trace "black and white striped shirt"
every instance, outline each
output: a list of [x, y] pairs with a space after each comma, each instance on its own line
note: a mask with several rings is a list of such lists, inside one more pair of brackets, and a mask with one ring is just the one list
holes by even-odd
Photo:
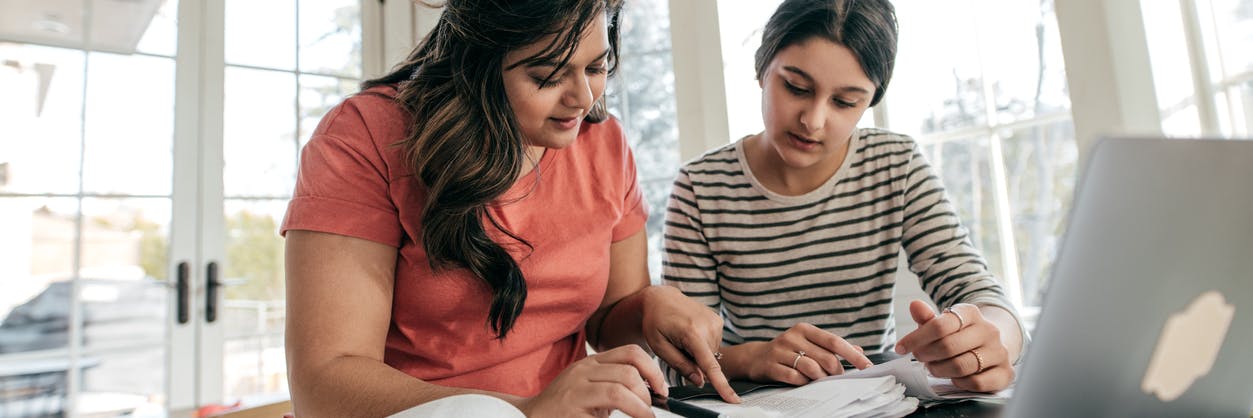
[[684, 166], [675, 181], [665, 222], [664, 281], [721, 313], [725, 321], [723, 344], [731, 345], [752, 341], [768, 341], [799, 322], [809, 322], [873, 353], [892, 349], [896, 340], [892, 302], [899, 255], [904, 248], [910, 269], [919, 277], [923, 289], [941, 309], [960, 302], [1000, 306], [1017, 315], [954, 212], [941, 183], [911, 137], [875, 129], [856, 130], [844, 162], [832, 178], [812, 192], [797, 197], [770, 192], [756, 179], [745, 158], [742, 140], [710, 152]]

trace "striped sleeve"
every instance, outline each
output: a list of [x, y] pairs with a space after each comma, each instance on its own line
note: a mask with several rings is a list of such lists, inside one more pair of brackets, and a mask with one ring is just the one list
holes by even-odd
[[680, 171], [674, 183], [666, 214], [664, 230], [663, 282], [679, 289], [686, 295], [708, 306], [716, 311], [720, 310], [721, 301], [717, 281], [716, 261], [704, 236], [700, 218], [700, 211], [689, 173], [685, 169]]
[[961, 223], [947, 197], [941, 182], [915, 144], [910, 162], [907, 166], [902, 244], [909, 258], [910, 269], [918, 276], [923, 289], [942, 310], [959, 302], [1000, 306], [1016, 314], [1002, 288], [992, 275], [984, 259], [971, 243], [968, 232]]

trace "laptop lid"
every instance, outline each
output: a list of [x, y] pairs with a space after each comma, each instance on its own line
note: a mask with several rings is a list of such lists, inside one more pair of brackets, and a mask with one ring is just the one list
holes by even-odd
[[1253, 409], [1253, 284], [1253, 140], [1106, 139], [1097, 144], [1083, 175], [1030, 348], [1007, 410], [1007, 416], [1215, 416], [1248, 417]]

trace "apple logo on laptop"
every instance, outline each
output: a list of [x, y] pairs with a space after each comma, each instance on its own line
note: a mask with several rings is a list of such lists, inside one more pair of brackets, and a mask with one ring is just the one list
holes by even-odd
[[1181, 395], [1199, 378], [1209, 373], [1221, 347], [1234, 313], [1235, 307], [1227, 303], [1222, 295], [1216, 291], [1209, 291], [1200, 295], [1183, 311], [1171, 315], [1164, 326], [1143, 379], [1141, 387], [1145, 393], [1156, 396], [1164, 402], [1173, 401]]

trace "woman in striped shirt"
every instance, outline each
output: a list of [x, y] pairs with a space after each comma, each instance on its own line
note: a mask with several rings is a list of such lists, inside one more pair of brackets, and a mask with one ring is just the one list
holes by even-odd
[[[728, 378], [801, 384], [843, 371], [840, 358], [861, 369], [871, 364], [864, 353], [883, 352], [912, 353], [934, 376], [951, 378], [959, 388], [992, 392], [1007, 387], [1026, 336], [1012, 305], [967, 236], [938, 179], [911, 138], [879, 129], [857, 129], [856, 122], [883, 96], [891, 75], [896, 51], [897, 30], [893, 6], [886, 0], [785, 0], [769, 20], [756, 56], [756, 74], [762, 89], [764, 131], [711, 151], [684, 166], [676, 180], [666, 216], [664, 281], [719, 312], [725, 320], [720, 362]], [[938, 316], [923, 300], [912, 301], [909, 312], [920, 327], [897, 340], [892, 302], [899, 255], [903, 249], [910, 269], [942, 312]]]

